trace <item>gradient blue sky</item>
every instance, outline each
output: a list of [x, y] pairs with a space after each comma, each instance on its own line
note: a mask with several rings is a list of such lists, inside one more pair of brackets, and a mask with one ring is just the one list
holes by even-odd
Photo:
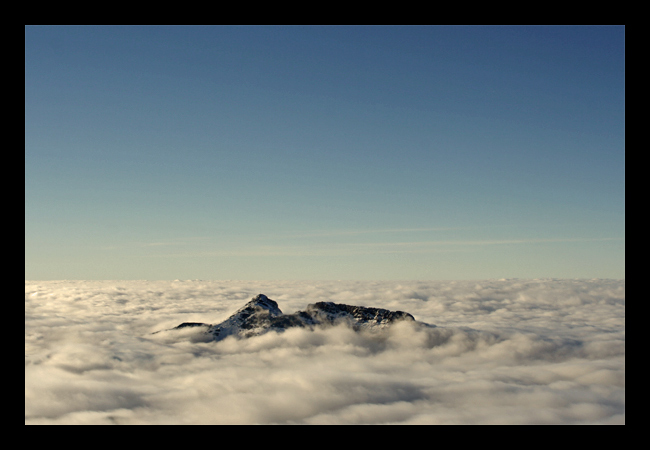
[[25, 28], [25, 279], [421, 279], [625, 277], [625, 27], [60, 27]]

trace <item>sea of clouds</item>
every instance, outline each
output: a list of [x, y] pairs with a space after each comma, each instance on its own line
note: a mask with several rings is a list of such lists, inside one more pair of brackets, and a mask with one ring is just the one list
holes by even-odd
[[[625, 424], [625, 280], [512, 280], [409, 282], [131, 281], [25, 281], [25, 424], [459, 424]], [[296, 328], [242, 340], [231, 337], [219, 342], [204, 342], [197, 329], [164, 331], [183, 322], [219, 323], [260, 292], [277, 302], [284, 313], [292, 313], [320, 300], [406, 311], [434, 327], [418, 327], [405, 321], [385, 330], [357, 333], [342, 326], [312, 331]]]

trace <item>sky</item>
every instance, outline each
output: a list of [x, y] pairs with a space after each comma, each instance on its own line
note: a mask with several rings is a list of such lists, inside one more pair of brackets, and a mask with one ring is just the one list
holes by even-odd
[[573, 27], [337, 27], [29, 26], [25, 28], [25, 278], [33, 280], [80, 279], [277, 279], [418, 280], [508, 278], [625, 278], [625, 28], [617, 26]]
[[[625, 280], [515, 280], [467, 281], [196, 281], [82, 280], [25, 282], [25, 424], [457, 424], [625, 424]], [[268, 294], [285, 314], [305, 309], [308, 303], [323, 301], [405, 310], [419, 322], [402, 322], [379, 330], [355, 332], [344, 325], [311, 329], [295, 328], [240, 340], [232, 336], [217, 342], [205, 342], [195, 328], [168, 330], [183, 322], [220, 323], [260, 292]]]

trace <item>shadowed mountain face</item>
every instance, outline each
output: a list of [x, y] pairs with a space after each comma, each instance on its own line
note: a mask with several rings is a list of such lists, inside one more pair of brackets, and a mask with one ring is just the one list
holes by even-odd
[[313, 327], [321, 325], [336, 325], [340, 323], [347, 324], [356, 330], [378, 327], [384, 327], [400, 320], [415, 321], [414, 317], [406, 312], [341, 304], [330, 302], [320, 302], [308, 305], [306, 310], [290, 314], [283, 314], [275, 301], [270, 299], [263, 294], [259, 294], [223, 322], [214, 325], [191, 322], [181, 324], [173, 329], [189, 327], [207, 327], [206, 333], [212, 336], [213, 340], [220, 340], [231, 335], [242, 337], [256, 336], [272, 330], [279, 331], [294, 327]]

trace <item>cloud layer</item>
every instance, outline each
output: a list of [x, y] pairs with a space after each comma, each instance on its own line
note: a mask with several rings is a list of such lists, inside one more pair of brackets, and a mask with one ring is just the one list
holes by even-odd
[[[291, 282], [180, 281], [168, 282], [128, 281], [58, 281], [25, 283], [25, 420], [27, 424], [54, 423], [198, 424], [299, 423], [313, 424], [394, 423], [422, 424], [471, 423], [625, 423], [625, 281], [612, 280], [542, 280], [443, 281], [439, 282]], [[385, 330], [357, 333], [343, 327], [309, 331], [297, 328], [243, 340], [228, 338], [220, 342], [203, 342], [196, 329], [151, 334], [187, 322], [219, 323], [259, 292], [277, 301], [284, 313], [292, 313], [320, 300], [407, 311], [418, 320], [434, 324], [437, 328], [421, 328], [405, 322]]]

